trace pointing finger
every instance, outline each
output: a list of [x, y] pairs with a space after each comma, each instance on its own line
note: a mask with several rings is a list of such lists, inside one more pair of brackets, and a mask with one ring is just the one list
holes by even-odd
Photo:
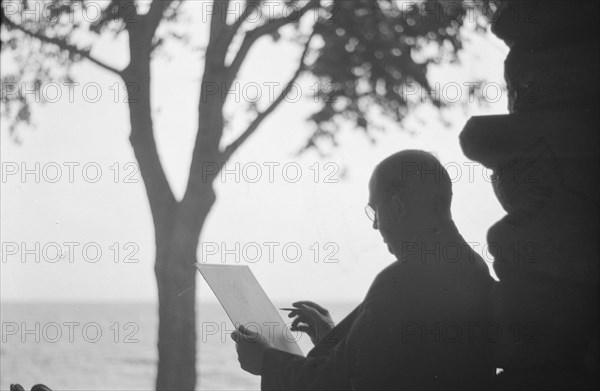
[[288, 315], [289, 317], [298, 316], [313, 320], [320, 319], [321, 315], [317, 310], [307, 305], [303, 304], [298, 304], [298, 309], [292, 313]]
[[305, 304], [302, 305], [306, 315], [312, 319], [319, 319], [322, 315], [318, 310]]
[[295, 307], [299, 306], [297, 305], [302, 305], [311, 307], [315, 309], [322, 314], [328, 314], [328, 310], [316, 303], [311, 301], [305, 300], [303, 301], [299, 301], [292, 304]]

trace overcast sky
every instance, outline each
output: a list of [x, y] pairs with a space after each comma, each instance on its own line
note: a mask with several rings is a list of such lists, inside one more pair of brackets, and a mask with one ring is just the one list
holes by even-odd
[[[443, 115], [452, 125], [444, 127], [433, 109], [426, 106], [415, 112], [402, 129], [396, 124], [388, 121], [385, 132], [374, 134], [378, 142], [372, 146], [362, 132], [344, 128], [338, 149], [325, 159], [312, 152], [295, 155], [312, 130], [305, 119], [317, 107], [311, 100], [311, 80], [303, 78], [300, 100], [283, 104], [244, 145], [227, 166], [228, 172], [216, 185], [217, 201], [202, 232], [199, 260], [210, 263], [249, 264], [270, 297], [279, 300], [311, 299], [316, 301], [361, 300], [376, 273], [394, 260], [362, 210], [367, 201], [367, 182], [374, 166], [390, 154], [403, 149], [419, 148], [436, 153], [454, 179], [453, 217], [466, 240], [488, 261], [492, 260], [485, 250], [486, 230], [504, 214], [493, 194], [488, 171], [464, 158], [457, 137], [469, 116], [506, 113], [506, 95], [495, 97], [495, 88], [487, 89], [487, 105], [470, 104], [466, 109], [458, 104]], [[156, 300], [156, 285], [153, 272], [154, 254], [153, 228], [147, 199], [129, 142], [128, 111], [119, 79], [87, 63], [74, 68], [78, 83], [70, 103], [69, 88], [63, 85], [59, 101], [35, 108], [35, 129], [21, 132], [21, 145], [14, 144], [5, 128], [1, 133], [2, 175], [2, 237], [1, 300], [57, 301]], [[165, 47], [172, 61], [161, 59], [154, 64], [154, 118], [160, 156], [175, 194], [180, 198], [185, 187], [196, 128], [201, 55], [176, 44]], [[432, 70], [430, 80], [446, 87], [453, 82], [461, 84], [483, 78], [497, 85], [503, 85], [503, 62], [508, 49], [490, 34], [483, 37], [470, 34], [463, 55], [463, 65], [448, 65]], [[269, 94], [268, 82], [284, 83], [295, 67], [300, 48], [284, 41], [276, 44], [265, 40], [253, 51], [242, 74], [238, 92], [240, 101], [254, 93], [250, 81], [259, 84], [262, 94]], [[118, 66], [127, 62], [123, 42], [105, 41], [94, 53]], [[238, 106], [228, 105], [234, 127], [247, 120]], [[213, 296], [202, 280], [198, 294], [200, 299], [212, 300]], [[95, 90], [101, 93], [97, 102], [92, 102]], [[22, 169], [32, 170], [22, 179]], [[455, 94], [446, 88], [449, 100]]]

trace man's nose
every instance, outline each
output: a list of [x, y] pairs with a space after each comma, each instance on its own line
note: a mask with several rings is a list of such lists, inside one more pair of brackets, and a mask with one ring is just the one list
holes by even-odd
[[378, 220], [376, 215], [373, 220], [373, 229], [378, 230]]

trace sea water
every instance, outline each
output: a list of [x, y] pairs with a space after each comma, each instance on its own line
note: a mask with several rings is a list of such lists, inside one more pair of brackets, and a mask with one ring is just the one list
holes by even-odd
[[[2, 339], [0, 347], [0, 390], [8, 390], [11, 383], [21, 383], [28, 391], [34, 384], [43, 383], [56, 390], [153, 390], [156, 378], [157, 356], [157, 305], [152, 303], [1, 303], [0, 310], [2, 329]], [[197, 390], [260, 390], [260, 378], [244, 372], [239, 366], [235, 346], [229, 335], [233, 327], [220, 305], [214, 302], [206, 303], [197, 304], [198, 375]], [[357, 303], [321, 303], [329, 309], [337, 322], [352, 310]], [[306, 354], [312, 345], [306, 335], [297, 335], [301, 347]], [[287, 306], [291, 304], [283, 302], [276, 305]], [[283, 312], [283, 320], [289, 321]]]

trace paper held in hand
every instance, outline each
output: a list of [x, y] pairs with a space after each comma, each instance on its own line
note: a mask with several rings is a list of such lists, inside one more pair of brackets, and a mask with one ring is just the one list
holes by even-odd
[[249, 330], [257, 331], [273, 343], [276, 348], [298, 355], [304, 355], [296, 341], [295, 336], [288, 328], [275, 307], [247, 265], [217, 265], [196, 263], [196, 267], [207, 282], [236, 328], [240, 325], [246, 326]]

